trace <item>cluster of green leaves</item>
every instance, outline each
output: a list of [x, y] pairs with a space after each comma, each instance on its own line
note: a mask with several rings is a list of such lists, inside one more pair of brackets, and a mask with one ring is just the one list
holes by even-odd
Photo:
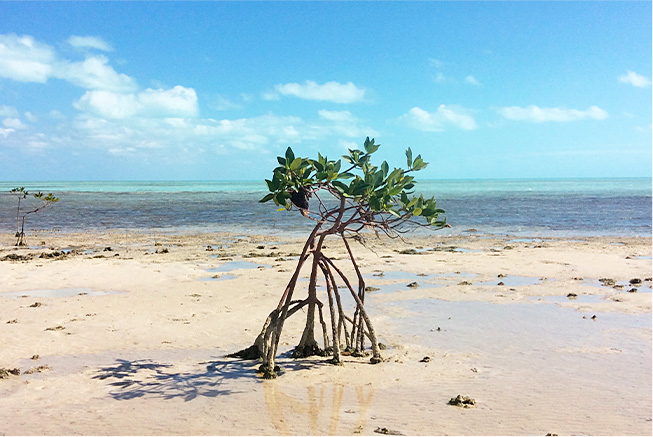
[[388, 213], [400, 218], [408, 219], [412, 216], [423, 216], [429, 225], [444, 226], [446, 222], [438, 218], [444, 211], [436, 207], [436, 199], [413, 196], [414, 178], [408, 174], [424, 169], [428, 165], [420, 155], [413, 159], [411, 148], [406, 149], [407, 169], [395, 168], [391, 171], [387, 162], [383, 161], [380, 166], [373, 165], [370, 158], [381, 147], [368, 137], [364, 143], [364, 150], [350, 149], [348, 154], [341, 158], [351, 166], [340, 173], [342, 160], [332, 161], [318, 153], [318, 160], [296, 157], [290, 146], [286, 151], [285, 156], [277, 158], [280, 165], [274, 169], [273, 178], [266, 181], [270, 192], [260, 202], [274, 201], [276, 205], [291, 209], [290, 191], [311, 190], [327, 186], [332, 187], [338, 195], [349, 198], [365, 207], [371, 212]]

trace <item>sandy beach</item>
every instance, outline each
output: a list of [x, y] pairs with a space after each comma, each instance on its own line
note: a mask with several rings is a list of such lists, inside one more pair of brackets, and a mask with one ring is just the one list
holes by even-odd
[[[344, 367], [329, 365], [320, 357], [295, 360], [285, 355], [300, 340], [304, 319], [298, 313], [284, 327], [278, 363], [284, 371], [276, 380], [263, 380], [256, 372], [259, 363], [224, 357], [252, 344], [270, 310], [275, 307], [294, 268], [303, 240], [297, 238], [226, 234], [183, 234], [118, 231], [86, 234], [46, 233], [28, 235], [29, 248], [14, 248], [14, 235], [0, 234], [0, 368], [8, 370], [0, 381], [0, 435], [373, 435], [378, 434], [435, 435], [651, 435], [651, 238], [599, 237], [573, 239], [496, 237], [471, 232], [454, 236], [439, 234], [405, 241], [369, 238], [366, 246], [354, 246], [369, 289], [366, 306], [383, 345], [383, 362], [372, 366], [366, 358], [345, 357]], [[464, 408], [447, 404], [457, 394], [475, 399], [474, 408]], [[327, 243], [327, 253], [336, 259], [346, 256], [338, 241]]]

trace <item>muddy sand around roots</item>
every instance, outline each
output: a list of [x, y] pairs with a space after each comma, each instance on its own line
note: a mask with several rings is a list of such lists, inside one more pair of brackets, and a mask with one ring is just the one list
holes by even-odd
[[[215, 233], [186, 235], [162, 233], [110, 232], [99, 234], [58, 234], [31, 236], [28, 248], [14, 249], [12, 235], [0, 234], [0, 368], [9, 371], [0, 374], [0, 435], [131, 435], [371, 435], [382, 433], [413, 435], [543, 435], [548, 434], [651, 435], [651, 238], [602, 237], [573, 239], [519, 238], [479, 235], [412, 238], [408, 242], [369, 239], [368, 248], [354, 247], [368, 287], [366, 305], [380, 341], [386, 345], [382, 363], [371, 365], [368, 359], [347, 356], [343, 367], [332, 366], [323, 358], [290, 359], [288, 353], [300, 338], [304, 322], [301, 311], [286, 323], [280, 345], [282, 376], [268, 382], [255, 373], [259, 363], [224, 357], [251, 344], [270, 310], [275, 307], [294, 268], [303, 240], [293, 238]], [[327, 242], [327, 254], [335, 258], [345, 257], [341, 244]], [[450, 405], [449, 401], [459, 395], [472, 397], [476, 405]], [[307, 268], [297, 291], [306, 289]]]

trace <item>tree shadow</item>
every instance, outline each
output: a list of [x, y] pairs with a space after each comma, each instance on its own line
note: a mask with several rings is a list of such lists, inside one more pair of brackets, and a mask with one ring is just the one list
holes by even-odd
[[199, 397], [215, 397], [238, 393], [222, 387], [226, 380], [241, 378], [257, 379], [251, 368], [252, 364], [244, 361], [216, 361], [198, 363], [205, 366], [203, 370], [196, 372], [176, 372], [173, 365], [158, 363], [148, 359], [131, 361], [127, 360], [117, 359], [117, 364], [100, 369], [93, 379], [108, 380], [117, 380], [108, 384], [120, 389], [109, 394], [116, 400], [128, 400], [147, 396], [157, 398], [166, 399], [183, 398], [186, 402], [191, 401]]

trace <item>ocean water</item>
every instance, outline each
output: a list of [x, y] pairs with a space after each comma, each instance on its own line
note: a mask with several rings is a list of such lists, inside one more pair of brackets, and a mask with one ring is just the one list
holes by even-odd
[[[264, 181], [249, 182], [181, 181], [96, 182], [12, 182], [0, 182], [0, 232], [15, 232], [17, 199], [8, 192], [16, 186], [23, 186], [30, 191], [51, 192], [61, 200], [51, 207], [29, 216], [26, 226], [27, 233], [55, 231], [76, 232], [112, 229], [143, 231], [154, 229], [173, 232], [207, 232], [266, 233], [300, 235], [309, 232], [314, 223], [304, 218], [297, 212], [278, 211], [272, 202], [261, 204], [257, 201], [268, 192]], [[419, 181], [416, 187], [419, 194], [436, 197], [439, 207], [446, 210], [447, 221], [453, 228], [437, 231], [447, 235], [463, 234], [472, 229], [488, 234], [538, 237], [603, 236], [651, 236], [652, 184], [649, 178], [618, 179], [499, 180], [435, 180]], [[419, 234], [432, 231], [418, 229]]]

